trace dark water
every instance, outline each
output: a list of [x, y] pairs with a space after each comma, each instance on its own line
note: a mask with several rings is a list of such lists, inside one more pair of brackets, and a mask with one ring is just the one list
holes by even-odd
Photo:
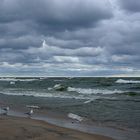
[[[20, 104], [24, 105], [28, 104], [37, 105], [41, 106], [42, 109], [53, 109], [58, 111], [67, 113], [71, 112], [87, 118], [87, 119], [109, 125], [114, 125], [121, 126], [133, 129], [140, 131], [140, 78], [81, 78], [58, 78], [53, 78], [0, 78], [0, 93], [2, 93], [0, 96], [1, 100], [9, 102], [13, 104]], [[55, 89], [54, 86], [57, 84], [61, 84], [64, 88], [60, 91]], [[21, 94], [23, 96], [17, 96]]]

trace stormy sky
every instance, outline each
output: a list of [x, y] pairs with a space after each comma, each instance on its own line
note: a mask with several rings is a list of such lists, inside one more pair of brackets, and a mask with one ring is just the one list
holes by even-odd
[[140, 76], [140, 0], [0, 0], [0, 76]]

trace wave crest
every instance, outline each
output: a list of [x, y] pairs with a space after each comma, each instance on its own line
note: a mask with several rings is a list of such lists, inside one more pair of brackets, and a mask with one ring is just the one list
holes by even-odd
[[76, 92], [82, 94], [111, 94], [120, 93], [124, 93], [124, 91], [118, 90], [117, 89], [113, 90], [101, 89], [93, 89], [89, 88], [89, 89], [82, 88], [78, 88], [68, 87], [68, 91], [72, 92]]
[[121, 84], [135, 84], [140, 83], [140, 81], [133, 80], [129, 80], [119, 79], [115, 82]]
[[34, 81], [39, 80], [34, 78], [35, 79], [31, 78], [33, 79], [22, 79], [10, 78], [0, 78], [0, 81], [15, 82], [19, 81], [22, 82], [26, 81], [29, 82]]

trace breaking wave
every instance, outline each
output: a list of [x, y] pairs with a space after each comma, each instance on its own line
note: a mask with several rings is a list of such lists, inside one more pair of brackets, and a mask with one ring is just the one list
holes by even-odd
[[89, 88], [89, 89], [82, 88], [78, 88], [68, 87], [68, 89], [67, 90], [71, 92], [76, 92], [82, 94], [109, 94], [122, 93], [126, 92], [127, 91], [116, 90], [118, 89], [113, 90], [101, 89], [93, 89]]
[[0, 78], [0, 81], [15, 82], [18, 81], [22, 82], [27, 81], [27, 82], [32, 81], [39, 80], [37, 79], [22, 79], [10, 78]]
[[[62, 93], [64, 94], [60, 93], [45, 93], [41, 92], [43, 93], [40, 92], [40, 93], [28, 91], [29, 92], [10, 92], [6, 91], [8, 92], [1, 92], [0, 94], [2, 94], [14, 96], [24, 96], [31, 97], [35, 97], [46, 98], [44, 97], [49, 98], [55, 98], [70, 99], [77, 99], [82, 100], [80, 99], [85, 100], [89, 100], [92, 98], [87, 96], [87, 97], [80, 95], [78, 96], [74, 94], [73, 95], [69, 94]], [[91, 97], [94, 99], [98, 99], [100, 97]]]
[[119, 79], [115, 82], [117, 83], [124, 84], [135, 84], [140, 83], [140, 81], [133, 80], [129, 80]]

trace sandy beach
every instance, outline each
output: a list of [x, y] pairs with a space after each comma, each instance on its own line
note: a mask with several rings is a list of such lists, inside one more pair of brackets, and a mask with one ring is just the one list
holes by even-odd
[[[31, 109], [26, 106], [27, 104], [31, 105], [27, 102], [32, 102], [31, 106], [32, 105], [36, 105], [37, 104], [33, 104], [33, 101], [37, 103], [37, 98], [33, 97], [19, 96], [12, 96], [0, 94], [0, 140], [55, 140], [113, 140], [111, 139], [120, 140], [139, 140], [139, 132], [124, 127], [114, 126], [110, 126], [103, 123], [99, 123], [97, 120], [93, 121], [86, 119], [85, 117], [83, 121], [79, 122], [77, 120], [69, 118], [67, 113], [62, 112], [58, 110], [52, 109], [47, 106], [45, 108], [35, 109], [33, 114], [31, 118], [28, 118], [26, 113], [24, 112], [27, 112]], [[2, 115], [3, 111], [2, 108], [6, 107], [8, 106], [11, 108], [8, 112], [8, 116]], [[42, 99], [43, 98], [39, 99], [39, 103], [43, 101], [46, 102], [50, 102], [51, 98], [46, 101], [46, 99], [42, 100]]]
[[112, 140], [111, 138], [99, 135], [88, 134], [86, 133], [80, 132], [75, 130], [69, 129], [64, 128], [55, 126], [56, 125], [51, 125], [43, 121], [35, 120], [28, 118], [15, 117], [7, 116], [0, 116], [0, 140]]

